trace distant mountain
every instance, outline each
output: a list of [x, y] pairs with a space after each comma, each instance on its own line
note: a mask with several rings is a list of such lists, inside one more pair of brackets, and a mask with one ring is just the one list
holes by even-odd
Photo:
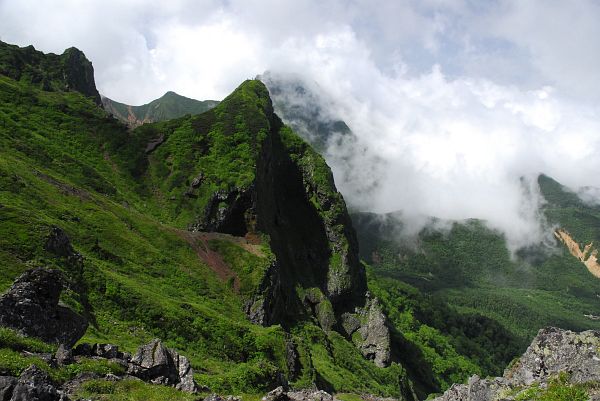
[[326, 98], [315, 83], [310, 83], [298, 76], [275, 73], [268, 71], [258, 77], [267, 87], [273, 100], [275, 110], [287, 124], [291, 126], [296, 132], [306, 140], [318, 151], [322, 153], [326, 151], [330, 141], [337, 139], [342, 140], [355, 139], [355, 135], [344, 121], [336, 117], [332, 100]]
[[[361, 257], [372, 265], [374, 274], [384, 282], [408, 284], [440, 303], [449, 305], [458, 311], [480, 315], [500, 323], [508, 332], [510, 341], [501, 348], [487, 347], [481, 364], [491, 370], [504, 366], [515, 349], [523, 348], [540, 329], [551, 324], [575, 330], [600, 329], [600, 267], [597, 262], [596, 244], [600, 244], [600, 208], [583, 202], [576, 194], [548, 176], [540, 175], [537, 182], [546, 202], [542, 210], [548, 222], [548, 230], [556, 230], [556, 242], [553, 248], [541, 245], [518, 250], [515, 257], [510, 256], [503, 234], [486, 227], [485, 222], [473, 219], [464, 221], [440, 221], [435, 219], [414, 238], [407, 239], [401, 235], [403, 224], [403, 213], [380, 215], [369, 213], [352, 213], [352, 219], [359, 238]], [[449, 321], [431, 314], [423, 317], [424, 322], [444, 332], [455, 330]]]
[[132, 127], [136, 127], [145, 123], [149, 123], [162, 121], [181, 117], [185, 115], [197, 115], [216, 107], [220, 101], [210, 100], [200, 101], [182, 96], [174, 92], [170, 91], [159, 98], [147, 104], [139, 106], [133, 106], [118, 102], [102, 95], [102, 104], [105, 109], [116, 118], [121, 121]]

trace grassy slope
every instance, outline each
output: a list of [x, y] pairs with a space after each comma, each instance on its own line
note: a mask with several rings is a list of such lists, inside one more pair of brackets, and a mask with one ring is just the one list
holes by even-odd
[[[63, 301], [90, 316], [92, 324], [82, 341], [114, 342], [130, 353], [139, 345], [158, 336], [190, 358], [199, 383], [221, 392], [259, 393], [274, 385], [277, 371], [286, 373], [284, 332], [278, 325], [265, 328], [250, 324], [242, 313], [243, 296], [236, 294], [227, 282], [221, 282], [178, 232], [206, 203], [206, 196], [186, 199], [182, 193], [199, 167], [206, 171], [208, 189], [248, 185], [253, 176], [255, 146], [261, 135], [261, 116], [256, 114], [265, 98], [256, 95], [262, 84], [254, 82], [247, 83], [221, 106], [197, 118], [187, 118], [143, 127], [131, 133], [83, 96], [73, 92], [47, 92], [0, 75], [0, 291], [5, 291], [15, 277], [28, 268], [41, 265], [62, 268], [73, 283], [72, 289], [63, 294]], [[336, 334], [327, 334], [308, 322], [295, 328], [292, 334], [301, 358], [302, 370], [295, 384], [301, 386], [317, 382], [335, 391], [358, 392], [398, 395], [404, 370], [397, 364], [383, 370], [366, 361], [350, 343]], [[50, 226], [60, 226], [68, 233], [76, 250], [84, 256], [84, 272], [74, 271], [66, 262], [46, 252], [43, 247]], [[235, 244], [212, 243], [248, 286], [256, 282], [255, 271], [248, 269], [248, 262], [259, 269], [269, 263], [268, 256], [247, 255]], [[144, 144], [158, 132], [167, 133], [167, 140], [147, 161], [143, 154]], [[210, 144], [208, 151], [190, 153], [190, 149], [198, 149], [207, 138]], [[207, 118], [213, 127], [210, 132], [202, 131]], [[234, 135], [222, 135], [229, 130]]]

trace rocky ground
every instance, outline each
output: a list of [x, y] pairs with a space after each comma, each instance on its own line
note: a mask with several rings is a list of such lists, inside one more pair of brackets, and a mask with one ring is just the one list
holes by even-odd
[[[68, 308], [58, 305], [64, 282], [61, 272], [55, 270], [39, 268], [24, 273], [0, 299], [0, 326], [8, 327], [28, 336], [40, 338], [60, 345], [55, 355], [44, 353], [27, 353], [39, 358], [52, 367], [59, 368], [87, 360], [102, 360], [120, 367], [120, 374], [83, 373], [59, 385], [55, 384], [46, 372], [33, 364], [23, 371], [19, 377], [0, 376], [0, 400], [70, 400], [86, 380], [103, 379], [108, 381], [135, 380], [172, 387], [185, 392], [195, 394], [211, 390], [199, 388], [194, 380], [193, 371], [186, 357], [166, 347], [158, 338], [140, 347], [134, 355], [119, 351], [118, 345], [83, 343], [71, 348], [81, 337], [87, 325], [86, 319]], [[563, 398], [544, 398], [548, 400], [578, 401], [588, 399], [600, 401], [600, 331], [587, 331], [578, 333], [550, 327], [540, 331], [523, 356], [504, 372], [502, 377], [483, 379], [475, 375], [465, 384], [456, 384], [434, 401], [486, 401], [537, 400], [536, 395], [558, 391]], [[335, 401], [334, 396], [319, 389], [294, 391], [279, 386], [264, 397], [262, 401]], [[235, 397], [223, 398], [214, 394], [206, 397], [206, 401], [233, 401]], [[374, 313], [379, 317], [378, 308], [374, 308], [375, 312], [368, 310], [366, 314]], [[378, 397], [370, 396], [369, 401], [380, 401]], [[382, 319], [365, 319], [369, 321], [378, 321]]]

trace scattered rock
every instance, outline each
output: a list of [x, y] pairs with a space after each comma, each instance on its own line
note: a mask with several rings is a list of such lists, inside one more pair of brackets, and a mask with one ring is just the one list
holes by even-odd
[[0, 297], [0, 326], [10, 327], [27, 336], [39, 338], [47, 342], [60, 343], [70, 346], [74, 345], [84, 334], [88, 325], [87, 320], [70, 309], [57, 304], [63, 287], [63, 277], [60, 271], [44, 268], [37, 268], [23, 273], [13, 284], [6, 294]]
[[288, 401], [289, 399], [287, 393], [282, 386], [280, 386], [266, 394], [262, 399], [262, 401]]
[[204, 398], [204, 401], [241, 401], [241, 398], [229, 395], [230, 396], [222, 397], [217, 394], [214, 393]]
[[96, 357], [111, 359], [115, 359], [120, 360], [125, 363], [129, 362], [132, 359], [130, 354], [119, 351], [118, 346], [111, 344], [96, 344], [82, 343], [77, 345], [73, 351], [73, 356]]
[[322, 390], [307, 389], [303, 390], [293, 391], [286, 391], [284, 387], [280, 386], [270, 392], [262, 398], [262, 401], [333, 401], [334, 399], [332, 395]]

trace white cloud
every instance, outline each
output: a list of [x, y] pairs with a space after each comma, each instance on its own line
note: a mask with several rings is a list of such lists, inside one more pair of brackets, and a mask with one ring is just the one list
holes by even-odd
[[[572, 187], [600, 186], [600, 111], [597, 105], [600, 98], [600, 6], [594, 1], [473, 2], [436, 0], [376, 1], [357, 0], [299, 1], [252, 0], [102, 1], [0, 1], [1, 39], [58, 53], [72, 45], [82, 48], [95, 65], [98, 88], [104, 95], [138, 105], [172, 90], [197, 99], [222, 98], [243, 80], [267, 70], [294, 73], [315, 81], [326, 95], [328, 108], [346, 121], [360, 138], [354, 149], [333, 148], [329, 151], [351, 156], [356, 174], [342, 174], [349, 166], [332, 157], [340, 187], [349, 202], [378, 211], [403, 210], [415, 221], [424, 214], [453, 219], [479, 217], [506, 233], [514, 245], [542, 238], [537, 212], [540, 199], [533, 190], [525, 191], [520, 177], [532, 178], [541, 171]], [[378, 186], [365, 191], [365, 182], [376, 182]], [[372, 153], [361, 151], [366, 144]]]

